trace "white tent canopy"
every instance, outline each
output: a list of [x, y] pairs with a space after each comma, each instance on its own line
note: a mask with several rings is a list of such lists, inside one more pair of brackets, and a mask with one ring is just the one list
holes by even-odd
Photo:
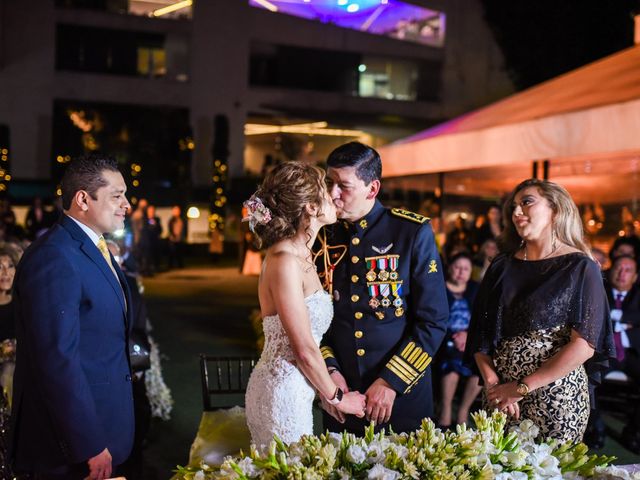
[[[550, 160], [551, 168], [550, 178], [567, 186], [578, 201], [598, 195], [600, 201], [624, 201], [633, 198], [638, 187], [640, 148], [640, 46], [635, 46], [485, 107], [410, 137], [380, 148], [385, 177], [411, 176], [451, 171], [454, 176], [464, 176], [463, 172], [472, 169], [491, 167], [495, 181], [494, 190], [504, 190], [499, 184], [505, 181], [500, 169], [512, 170], [514, 164], [530, 165], [536, 160]], [[530, 176], [530, 168], [520, 179]], [[482, 188], [492, 190], [485, 182]], [[469, 193], [488, 193], [484, 190], [476, 192]], [[507, 190], [516, 184], [511, 182]]]

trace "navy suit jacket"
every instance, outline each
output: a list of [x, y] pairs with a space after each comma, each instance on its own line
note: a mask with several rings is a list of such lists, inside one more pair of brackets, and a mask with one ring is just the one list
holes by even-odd
[[[630, 344], [630, 348], [635, 349], [640, 355], [640, 287], [636, 283], [627, 293], [622, 303], [622, 317], [620, 321], [624, 323], [629, 324], [631, 328], [626, 331]], [[609, 282], [605, 282], [605, 287], [610, 308], [614, 309], [615, 303], [612, 287]]]
[[17, 472], [46, 472], [60, 467], [85, 462], [108, 447], [114, 466], [125, 461], [130, 454], [134, 433], [133, 402], [128, 347], [129, 322], [126, 305], [131, 303], [126, 280], [114, 260], [112, 262], [120, 279], [120, 285], [96, 246], [81, 228], [68, 216], [62, 215], [60, 221], [27, 249], [19, 264], [14, 283], [14, 300], [16, 308], [17, 352], [12, 415], [9, 442], [10, 454]]

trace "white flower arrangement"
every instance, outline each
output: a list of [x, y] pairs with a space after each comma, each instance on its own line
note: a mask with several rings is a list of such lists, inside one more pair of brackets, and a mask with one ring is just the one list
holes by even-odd
[[506, 415], [495, 410], [490, 416], [485, 412], [481, 411], [472, 415], [477, 428], [469, 428], [465, 425], [457, 426], [456, 431], [443, 432], [429, 419], [423, 420], [421, 428], [411, 433], [394, 434], [374, 433], [373, 425], [367, 428], [363, 438], [347, 433], [328, 433], [318, 436], [303, 436], [298, 442], [286, 445], [276, 437], [267, 450], [260, 452], [253, 446], [247, 455], [241, 453], [239, 457], [229, 457], [219, 466], [202, 465], [194, 467], [179, 467], [176, 478], [184, 480], [252, 480], [256, 479], [283, 480], [343, 480], [352, 479], [385, 480], [433, 479], [446, 480], [528, 480], [533, 479], [552, 480], [588, 478], [607, 479], [640, 479], [640, 474], [632, 474], [620, 467], [608, 466], [616, 457], [589, 455], [586, 445], [550, 441], [541, 443], [534, 441], [540, 431], [531, 421], [525, 420], [517, 427], [505, 432]]
[[148, 399], [150, 404], [152, 416], [169, 421], [174, 402], [170, 391], [163, 378], [160, 360], [160, 354], [158, 345], [149, 335], [150, 351], [150, 368], [145, 374], [145, 385]]

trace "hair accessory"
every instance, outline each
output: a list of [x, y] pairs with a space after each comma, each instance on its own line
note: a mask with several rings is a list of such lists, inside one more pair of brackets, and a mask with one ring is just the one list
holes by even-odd
[[257, 224], [265, 225], [271, 221], [272, 217], [270, 209], [264, 205], [260, 198], [253, 194], [248, 201], [243, 202], [243, 207], [247, 208], [247, 215], [243, 217], [242, 222], [249, 222], [249, 227], [251, 231], [255, 233], [254, 229]]

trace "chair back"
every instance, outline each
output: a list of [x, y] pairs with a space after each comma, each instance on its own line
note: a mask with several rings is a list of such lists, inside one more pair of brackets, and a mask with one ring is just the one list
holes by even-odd
[[201, 381], [204, 411], [211, 411], [237, 405], [244, 405], [244, 395], [250, 375], [257, 362], [257, 358], [248, 356], [244, 357], [226, 357], [201, 354], [200, 359]]

